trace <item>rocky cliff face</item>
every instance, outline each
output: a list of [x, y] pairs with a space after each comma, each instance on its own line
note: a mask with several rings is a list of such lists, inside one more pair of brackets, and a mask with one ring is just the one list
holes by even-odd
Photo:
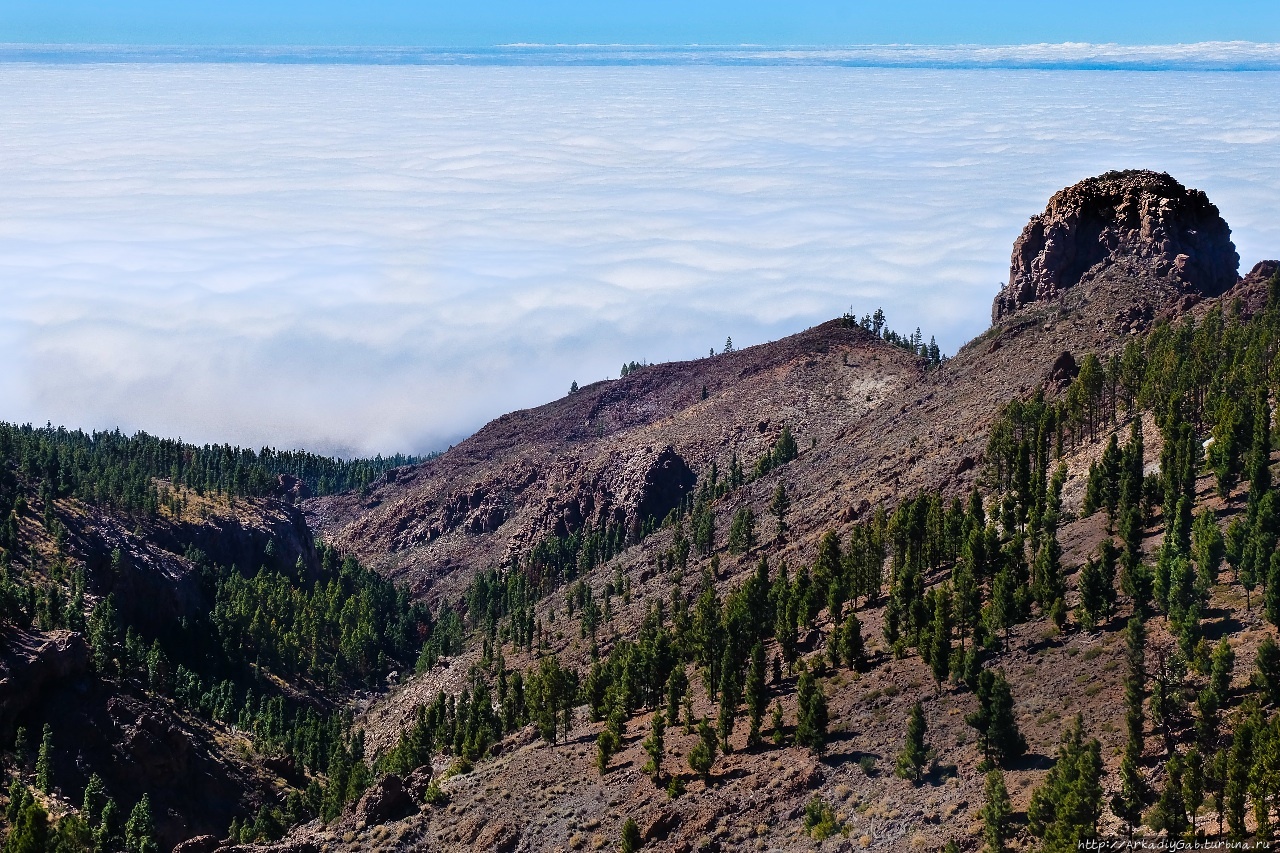
[[993, 323], [1027, 305], [1056, 299], [1062, 291], [1114, 264], [1123, 263], [1133, 273], [1171, 281], [1184, 290], [1203, 296], [1217, 296], [1236, 283], [1239, 260], [1227, 225], [1203, 191], [1188, 189], [1165, 173], [1135, 170], [1109, 173], [1082, 181], [1053, 195], [1043, 213], [1033, 217], [1014, 244], [1008, 284], [995, 298], [992, 311]]

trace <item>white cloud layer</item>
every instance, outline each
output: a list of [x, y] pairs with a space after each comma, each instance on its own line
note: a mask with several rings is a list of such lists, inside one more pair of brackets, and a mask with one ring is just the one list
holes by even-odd
[[1280, 43], [1234, 41], [1135, 45], [1075, 42], [1005, 45], [954, 45], [872, 44], [821, 48], [748, 45], [693, 46], [512, 44], [478, 48], [364, 46], [183, 46], [0, 43], [0, 61], [63, 63], [169, 63], [236, 62], [290, 64], [589, 66], [763, 66], [962, 69], [1147, 70], [1209, 71], [1280, 70]]
[[947, 352], [983, 329], [1019, 228], [1060, 187], [1111, 168], [1154, 167], [1208, 192], [1232, 226], [1244, 266], [1280, 254], [1280, 75], [1273, 73], [1108, 72], [787, 67], [466, 67], [200, 64], [0, 65], [0, 419], [147, 430], [195, 440], [305, 447], [339, 453], [427, 451], [455, 441], [492, 417], [616, 373], [622, 361], [693, 358], [731, 335], [739, 346], [772, 339], [853, 309], [860, 314], [883, 304], [894, 327], [935, 333]]

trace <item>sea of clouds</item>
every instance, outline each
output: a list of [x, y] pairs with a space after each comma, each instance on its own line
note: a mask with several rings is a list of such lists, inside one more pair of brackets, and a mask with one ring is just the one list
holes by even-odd
[[427, 65], [6, 61], [0, 69], [0, 419], [178, 435], [190, 440], [307, 448], [328, 453], [425, 452], [452, 444], [493, 417], [616, 374], [623, 361], [698, 358], [730, 337], [740, 346], [770, 340], [852, 310], [858, 314], [883, 306], [893, 327], [933, 334], [948, 353], [985, 328], [1018, 230], [1060, 187], [1113, 168], [1155, 168], [1206, 191], [1232, 226], [1244, 268], [1280, 253], [1280, 73], [1133, 71], [851, 67], [839, 64]]

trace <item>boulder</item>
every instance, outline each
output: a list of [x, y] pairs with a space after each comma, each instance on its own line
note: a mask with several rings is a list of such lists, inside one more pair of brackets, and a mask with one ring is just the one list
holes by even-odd
[[400, 776], [389, 774], [376, 782], [361, 797], [355, 809], [355, 816], [357, 828], [385, 823], [408, 815], [416, 809], [415, 804]]
[[415, 802], [422, 803], [433, 778], [431, 765], [424, 765], [412, 771], [404, 780], [404, 786]]

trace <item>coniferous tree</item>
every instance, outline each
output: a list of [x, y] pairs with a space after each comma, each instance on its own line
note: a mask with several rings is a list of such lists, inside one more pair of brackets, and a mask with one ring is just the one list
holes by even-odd
[[740, 675], [737, 664], [733, 659], [731, 648], [726, 647], [721, 667], [720, 704], [718, 711], [717, 726], [721, 749], [726, 755], [731, 751], [730, 738], [736, 721], [738, 706], [742, 691]]
[[1207, 588], [1217, 581], [1218, 573], [1224, 557], [1225, 545], [1223, 536], [1212, 511], [1206, 508], [1196, 516], [1192, 529], [1192, 553], [1202, 585]]
[[626, 711], [625, 704], [621, 691], [615, 690], [611, 698], [609, 716], [605, 727], [597, 737], [597, 764], [599, 772], [603, 775], [607, 771], [612, 756], [621, 748], [625, 730]]
[[99, 824], [94, 831], [95, 845], [95, 850], [102, 853], [119, 848], [123, 841], [122, 837], [124, 818], [120, 809], [114, 800], [109, 798], [103, 808]]
[[662, 774], [661, 766], [664, 753], [664, 743], [665, 721], [662, 711], [656, 711], [653, 715], [649, 737], [644, 741], [643, 747], [650, 758], [643, 769], [651, 775], [655, 784], [660, 785]]
[[666, 718], [674, 725], [679, 717], [679, 709], [688, 689], [688, 680], [683, 663], [677, 663], [672, 669], [666, 683], [665, 690], [667, 702], [666, 707]]
[[1251, 513], [1256, 512], [1256, 508], [1271, 489], [1270, 457], [1271, 447], [1271, 412], [1266, 388], [1257, 390], [1253, 408], [1253, 433], [1247, 469], [1250, 485], [1248, 501]]
[[940, 689], [942, 683], [948, 676], [950, 669], [951, 643], [950, 604], [950, 596], [946, 588], [937, 591], [934, 597], [934, 607], [930, 646], [928, 651], [930, 667], [935, 680], [936, 687]]
[[705, 716], [700, 721], [697, 726], [698, 740], [690, 751], [688, 758], [691, 769], [708, 780], [716, 756], [717, 740], [715, 732]]
[[1126, 658], [1128, 666], [1125, 682], [1127, 741], [1126, 754], [1132, 757], [1135, 763], [1140, 760], [1143, 748], [1143, 731], [1144, 727], [1143, 704], [1146, 680], [1145, 657], [1146, 632], [1142, 620], [1136, 616], [1130, 619], [1126, 629]]
[[1141, 614], [1147, 614], [1151, 602], [1153, 581], [1150, 571], [1142, 562], [1142, 545], [1143, 529], [1140, 506], [1130, 506], [1121, 521], [1120, 534], [1124, 544], [1122, 560], [1121, 585], [1122, 591], [1132, 599], [1136, 611]]
[[97, 826], [101, 820], [101, 813], [107, 802], [107, 796], [105, 784], [100, 776], [94, 771], [87, 783], [82, 802], [81, 815], [90, 826]]
[[1183, 795], [1183, 765], [1181, 756], [1174, 753], [1166, 764], [1166, 778], [1165, 785], [1157, 802], [1147, 818], [1147, 824], [1155, 831], [1165, 833], [1168, 838], [1175, 839], [1184, 835], [1189, 827], [1186, 806]]
[[1008, 568], [1002, 568], [995, 576], [992, 586], [992, 596], [989, 612], [990, 623], [993, 630], [1002, 630], [1004, 634], [1004, 643], [1007, 647], [1009, 631], [1019, 621], [1020, 609], [1017, 598], [1017, 589], [1016, 582]]
[[737, 510], [732, 521], [727, 546], [731, 553], [739, 554], [750, 550], [755, 544], [755, 527], [756, 521], [754, 512], [750, 506], [743, 506]]
[[135, 805], [125, 826], [125, 847], [126, 853], [159, 853], [159, 847], [154, 837], [155, 831], [149, 795], [144, 794], [141, 800]]
[[1256, 656], [1256, 670], [1254, 678], [1255, 683], [1270, 703], [1275, 706], [1280, 706], [1280, 647], [1270, 635], [1263, 639], [1258, 649]]
[[850, 613], [840, 628], [840, 649], [842, 658], [845, 664], [854, 670], [860, 670], [864, 667], [866, 660], [866, 651], [861, 629], [861, 622], [854, 613]]
[[1220, 700], [1225, 701], [1229, 696], [1232, 676], [1235, 662], [1235, 654], [1226, 637], [1222, 637], [1213, 653], [1211, 667], [1210, 688], [1216, 693]]
[[1081, 849], [1081, 842], [1095, 838], [1102, 808], [1103, 790], [1101, 784], [1102, 767], [1099, 742], [1095, 739], [1084, 740], [1082, 715], [1077, 714], [1074, 723], [1064, 736], [1053, 767], [1041, 786], [1033, 793], [1028, 810], [1028, 822], [1031, 833], [1044, 841], [1044, 850], [1065, 852]]
[[986, 775], [984, 788], [985, 800], [981, 814], [983, 819], [984, 853], [1004, 853], [1005, 843], [1008, 839], [1011, 827], [1012, 807], [1005, 784], [1003, 772], [998, 769], [992, 769]]
[[771, 714], [771, 734], [773, 743], [777, 746], [782, 746], [785, 742], [785, 736], [783, 710], [779, 699], [775, 701]]
[[50, 725], [46, 723], [43, 728], [42, 738], [38, 753], [35, 771], [36, 775], [35, 779], [37, 789], [46, 794], [52, 793], [52, 758], [53, 746], [52, 731]]
[[1080, 602], [1077, 609], [1077, 617], [1083, 628], [1091, 629], [1105, 617], [1107, 604], [1106, 588], [1100, 562], [1093, 557], [1089, 557], [1079, 575], [1079, 588]]
[[643, 840], [639, 827], [634, 818], [628, 817], [623, 823], [621, 831], [621, 853], [636, 853], [642, 848]]
[[1126, 826], [1130, 834], [1141, 822], [1142, 811], [1145, 807], [1147, 796], [1147, 786], [1139, 771], [1136, 757], [1132, 754], [1132, 750], [1126, 750], [1120, 769], [1121, 788], [1112, 798], [1110, 806], [1112, 811]]
[[779, 483], [770, 502], [770, 511], [775, 517], [777, 521], [777, 539], [781, 540], [785, 535], [788, 529], [786, 518], [791, 506], [791, 501], [784, 484]]
[[978, 710], [966, 716], [966, 723], [978, 731], [983, 747], [985, 763], [992, 766], [1002, 766], [1007, 762], [1026, 753], [1027, 744], [1017, 727], [1013, 709], [1013, 700], [1008, 683], [1001, 671], [987, 669], [979, 673], [976, 692], [979, 704]]
[[49, 835], [48, 814], [32, 795], [29, 790], [15, 779], [10, 790], [10, 800], [6, 816], [10, 827], [9, 834], [4, 843], [4, 853], [47, 853]]
[[752, 649], [745, 689], [745, 696], [750, 723], [747, 741], [748, 748], [758, 746], [761, 741], [761, 728], [768, 698], [765, 680], [764, 648], [762, 643], [757, 642]]
[[797, 745], [807, 747], [819, 754], [824, 751], [827, 732], [828, 714], [826, 699], [821, 685], [810, 671], [806, 670], [801, 673], [797, 683], [797, 723], [795, 739]]
[[920, 781], [923, 769], [928, 759], [928, 748], [925, 742], [927, 727], [921, 704], [917, 701], [913, 704], [909, 716], [904, 746], [897, 759], [896, 768], [898, 775], [915, 783]]

